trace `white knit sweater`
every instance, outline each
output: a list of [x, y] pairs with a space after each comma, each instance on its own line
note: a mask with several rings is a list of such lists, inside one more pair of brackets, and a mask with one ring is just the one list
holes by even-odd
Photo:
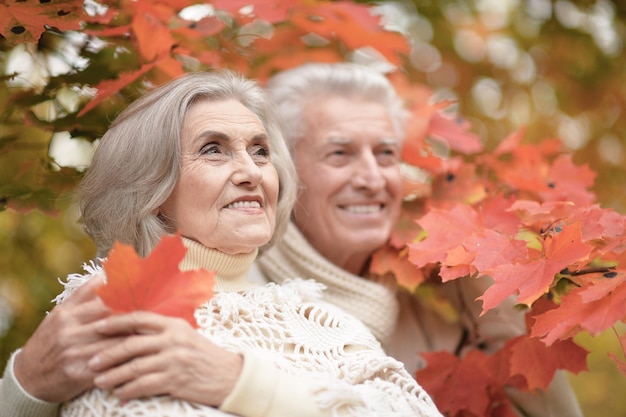
[[[186, 241], [189, 250], [180, 269], [204, 268], [219, 271], [215, 297], [197, 309], [196, 316], [200, 333], [218, 345], [244, 355], [244, 368], [234, 390], [219, 409], [162, 396], [130, 401], [122, 404], [108, 392], [94, 389], [61, 406], [60, 415], [66, 417], [213, 416], [241, 415], [245, 417], [330, 416], [441, 416], [430, 398], [399, 362], [385, 355], [377, 341], [361, 322], [330, 305], [321, 303], [322, 285], [312, 281], [294, 280], [281, 285], [271, 284], [252, 288], [246, 280], [246, 270], [252, 262], [255, 254], [232, 257], [217, 251], [209, 250], [194, 242]], [[79, 286], [96, 273], [103, 273], [99, 268], [90, 267], [86, 275], [73, 275], [68, 278], [65, 291], [56, 299], [60, 303]]]

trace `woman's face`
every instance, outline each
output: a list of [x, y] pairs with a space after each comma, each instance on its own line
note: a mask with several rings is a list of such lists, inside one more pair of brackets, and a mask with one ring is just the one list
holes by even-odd
[[279, 185], [278, 175], [270, 159], [270, 141], [264, 128], [258, 117], [242, 104], [235, 100], [217, 101], [201, 100], [191, 105], [185, 117], [181, 134], [181, 175], [172, 193], [160, 208], [160, 212], [179, 233], [206, 246], [231, 254], [247, 253], [269, 242], [274, 231]]
[[336, 96], [311, 101], [305, 110], [306, 135], [295, 144], [294, 154], [297, 172], [302, 185], [294, 210], [295, 223], [313, 247], [333, 263], [351, 272], [359, 274], [369, 256], [389, 238], [392, 228], [399, 216], [402, 198], [402, 181], [400, 171], [400, 155], [401, 139], [396, 136], [387, 108], [378, 103], [352, 99]]

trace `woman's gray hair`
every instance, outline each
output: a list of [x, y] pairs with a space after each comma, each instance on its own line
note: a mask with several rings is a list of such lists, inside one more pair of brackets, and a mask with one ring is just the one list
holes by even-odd
[[280, 72], [269, 79], [267, 83], [266, 89], [271, 99], [278, 109], [283, 122], [283, 133], [292, 152], [296, 142], [306, 135], [307, 127], [304, 121], [304, 112], [307, 105], [321, 97], [336, 96], [359, 99], [380, 103], [387, 109], [392, 121], [396, 134], [403, 141], [406, 121], [408, 114], [401, 99], [385, 75], [371, 68], [353, 63], [309, 63], [298, 67]]
[[97, 245], [97, 256], [105, 257], [115, 241], [132, 245], [141, 256], [149, 254], [163, 236], [174, 231], [158, 216], [158, 209], [170, 195], [180, 177], [181, 165], [180, 139], [184, 118], [191, 105], [199, 100], [208, 99], [212, 101], [235, 100], [243, 104], [259, 118], [270, 138], [271, 160], [277, 171], [280, 185], [277, 211], [276, 228], [273, 238], [263, 249], [270, 246], [285, 230], [296, 193], [295, 170], [276, 118], [276, 114], [265, 93], [255, 82], [228, 71], [188, 73], [146, 94], [128, 106], [115, 120], [102, 138], [95, 152], [92, 163], [78, 189], [78, 202], [85, 230]]

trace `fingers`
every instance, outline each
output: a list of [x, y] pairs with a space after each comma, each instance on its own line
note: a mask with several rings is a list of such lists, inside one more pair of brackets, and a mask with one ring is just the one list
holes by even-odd
[[182, 319], [177, 319], [146, 312], [135, 312], [129, 314], [115, 315], [101, 321], [101, 330], [106, 333], [134, 332], [125, 336], [116, 344], [97, 353], [88, 364], [91, 371], [97, 374], [94, 383], [96, 387], [107, 390], [112, 389], [115, 396], [124, 401], [130, 399], [163, 394], [168, 394], [180, 399], [217, 406], [229, 395], [238, 380], [243, 364], [242, 355], [228, 351], [206, 339]]
[[198, 334], [182, 319], [167, 317], [154, 313], [138, 311], [133, 313], [114, 315], [99, 321], [96, 325], [98, 333], [103, 336], [123, 336], [123, 341], [109, 349], [101, 352], [90, 360], [90, 365], [93, 370], [100, 371], [114, 367], [141, 356], [156, 353], [176, 345], [177, 340], [183, 340], [187, 337], [197, 338]]
[[128, 399], [138, 395], [145, 396], [162, 394], [167, 392], [163, 391], [166, 381], [163, 381], [163, 375], [167, 374], [164, 368], [168, 365], [160, 355], [153, 355], [151, 356], [143, 356], [137, 357], [125, 363], [106, 372], [99, 374], [94, 380], [95, 385], [99, 388], [104, 389], [115, 389], [115, 395], [122, 399]]
[[105, 335], [130, 334], [153, 334], [162, 332], [169, 327], [182, 327], [191, 328], [184, 320], [177, 318], [167, 317], [160, 314], [143, 311], [136, 311], [129, 313], [112, 315], [98, 322], [97, 330], [100, 334]]
[[119, 343], [101, 351], [90, 359], [88, 364], [90, 369], [96, 372], [106, 371], [115, 367], [121, 367], [137, 358], [153, 353], [158, 352], [160, 346], [159, 337], [140, 335], [134, 336], [125, 336]]

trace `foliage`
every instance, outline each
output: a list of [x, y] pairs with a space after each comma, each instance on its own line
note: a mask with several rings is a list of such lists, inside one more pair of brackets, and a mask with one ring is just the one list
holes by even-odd
[[[10, 70], [0, 84], [0, 99], [4, 104], [0, 122], [0, 209], [8, 208], [25, 215], [35, 208], [52, 215], [68, 204], [59, 204], [81, 176], [83, 166], [65, 167], [48, 149], [61, 132], [67, 132], [74, 142], [95, 143], [116, 113], [141, 93], [184, 72], [205, 69], [230, 68], [262, 81], [274, 72], [309, 61], [363, 60], [390, 71], [388, 76], [408, 101], [412, 115], [403, 156], [407, 170], [405, 211], [389, 246], [377, 253], [371, 267], [380, 274], [392, 269], [402, 284], [423, 293], [426, 283], [490, 276], [495, 283], [481, 296], [484, 311], [497, 307], [504, 298], [513, 297], [528, 310], [528, 335], [511, 341], [491, 357], [476, 349], [459, 358], [443, 351], [425, 354], [429, 366], [416, 375], [448, 415], [507, 415], [502, 392], [508, 385], [525, 389], [546, 388], [556, 368], [577, 372], [585, 369], [586, 351], [572, 339], [581, 332], [600, 334], [626, 320], [624, 255], [626, 218], [613, 209], [601, 207], [592, 189], [597, 172], [607, 182], [596, 157], [594, 169], [579, 163], [544, 119], [525, 128], [495, 116], [502, 108], [485, 109], [468, 100], [474, 86], [469, 78], [483, 63], [462, 58], [455, 53], [451, 16], [475, 16], [458, 2], [416, 1], [412, 16], [427, 17], [443, 52], [442, 58], [458, 67], [455, 84], [438, 77], [436, 71], [416, 71], [416, 52], [425, 41], [404, 28], [404, 35], [383, 26], [367, 4], [350, 1], [310, 0], [264, 1], [214, 0], [211, 8], [191, 0], [102, 1], [100, 5], [74, 0], [41, 3], [29, 0], [0, 2], [0, 59], [9, 70], [10, 63], [28, 56], [30, 65]], [[578, 85], [600, 83], [612, 102], [624, 99], [615, 75], [620, 68], [595, 78], [590, 75], [603, 67], [570, 69], [559, 79], [549, 56], [538, 55], [546, 76], [568, 87], [562, 92], [564, 105], [588, 99]], [[553, 18], [534, 19], [541, 41], [552, 47], [564, 41]], [[496, 65], [487, 69], [511, 98], [522, 93], [511, 83], [512, 73]], [[492, 29], [487, 20], [474, 19], [472, 29], [485, 37], [507, 28]], [[591, 118], [604, 119], [613, 107], [602, 101], [596, 110], [586, 108]], [[584, 62], [566, 54], [568, 47], [558, 47], [555, 59]], [[614, 116], [602, 125], [619, 133], [623, 127]], [[460, 98], [441, 99], [442, 87], [458, 91]], [[613, 354], [615, 365], [624, 372], [623, 356]], [[463, 109], [464, 119], [453, 106]], [[531, 43], [531, 35], [519, 43]], [[436, 294], [429, 294], [437, 305]]]
[[116, 243], [103, 265], [107, 278], [106, 284], [98, 289], [98, 294], [107, 305], [116, 312], [131, 312], [137, 310], [150, 311], [169, 316], [183, 318], [193, 326], [198, 327], [194, 315], [195, 309], [202, 303], [212, 298], [215, 273], [203, 270], [179, 271], [179, 265], [186, 252], [180, 235], [164, 237], [147, 258], [140, 258], [132, 246]]

